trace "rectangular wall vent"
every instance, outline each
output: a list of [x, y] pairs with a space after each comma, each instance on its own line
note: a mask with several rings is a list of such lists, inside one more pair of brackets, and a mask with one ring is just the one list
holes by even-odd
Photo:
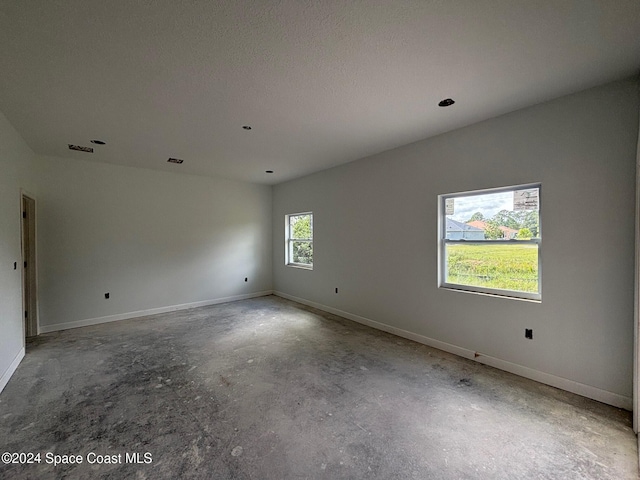
[[184, 160], [176, 158], [169, 158], [167, 161], [170, 163], [181, 164], [185, 161]]
[[95, 150], [91, 147], [88, 147], [76, 145], [68, 144], [69, 149], [71, 150], [80, 151], [88, 153], [93, 153], [94, 151]]

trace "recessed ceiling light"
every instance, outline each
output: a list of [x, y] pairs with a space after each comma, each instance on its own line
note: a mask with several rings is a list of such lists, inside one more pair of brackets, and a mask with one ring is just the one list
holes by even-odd
[[246, 130], [251, 130], [252, 128], [252, 127], [248, 125], [245, 125], [241, 127]]
[[79, 151], [89, 153], [93, 153], [94, 151], [92, 147], [86, 147], [77, 145], [69, 144], [68, 143], [68, 148], [71, 150]]
[[98, 145], [104, 145], [107, 143], [101, 140], [91, 140], [91, 143]]
[[176, 158], [170, 158], [166, 161], [170, 163], [181, 164], [185, 161], [184, 160]]
[[271, 174], [275, 172], [272, 170], [266, 170], [265, 173], [268, 173]]
[[447, 107], [452, 105], [456, 102], [453, 99], [449, 98], [448, 98], [441, 101], [440, 101], [438, 105], [441, 107]]

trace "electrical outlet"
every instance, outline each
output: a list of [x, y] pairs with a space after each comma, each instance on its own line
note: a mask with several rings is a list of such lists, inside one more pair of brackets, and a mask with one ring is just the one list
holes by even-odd
[[531, 329], [525, 329], [525, 338], [529, 339], [533, 339], [533, 330]]

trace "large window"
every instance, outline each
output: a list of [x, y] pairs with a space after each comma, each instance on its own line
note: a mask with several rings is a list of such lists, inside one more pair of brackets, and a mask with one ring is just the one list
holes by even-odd
[[540, 210], [541, 188], [540, 183], [511, 187], [443, 195], [439, 195], [439, 286], [448, 288], [520, 298], [541, 300], [541, 243]]
[[286, 216], [286, 244], [285, 261], [287, 265], [313, 269], [313, 215], [310, 211], [305, 213], [291, 214]]

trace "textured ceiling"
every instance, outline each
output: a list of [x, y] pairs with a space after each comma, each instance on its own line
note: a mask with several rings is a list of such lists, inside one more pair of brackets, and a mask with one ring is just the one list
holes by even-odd
[[[110, 2], [102, 0], [0, 0], [0, 109], [37, 153], [272, 184], [344, 163], [588, 87], [637, 74], [640, 69], [640, 0], [467, 0], [311, 1], [173, 0]], [[108, 142], [93, 154], [68, 151], [67, 144], [89, 145], [95, 138]], [[449, 96], [457, 102], [450, 108], [437, 107], [438, 101]], [[169, 156], [184, 159], [183, 165], [167, 164]]]

